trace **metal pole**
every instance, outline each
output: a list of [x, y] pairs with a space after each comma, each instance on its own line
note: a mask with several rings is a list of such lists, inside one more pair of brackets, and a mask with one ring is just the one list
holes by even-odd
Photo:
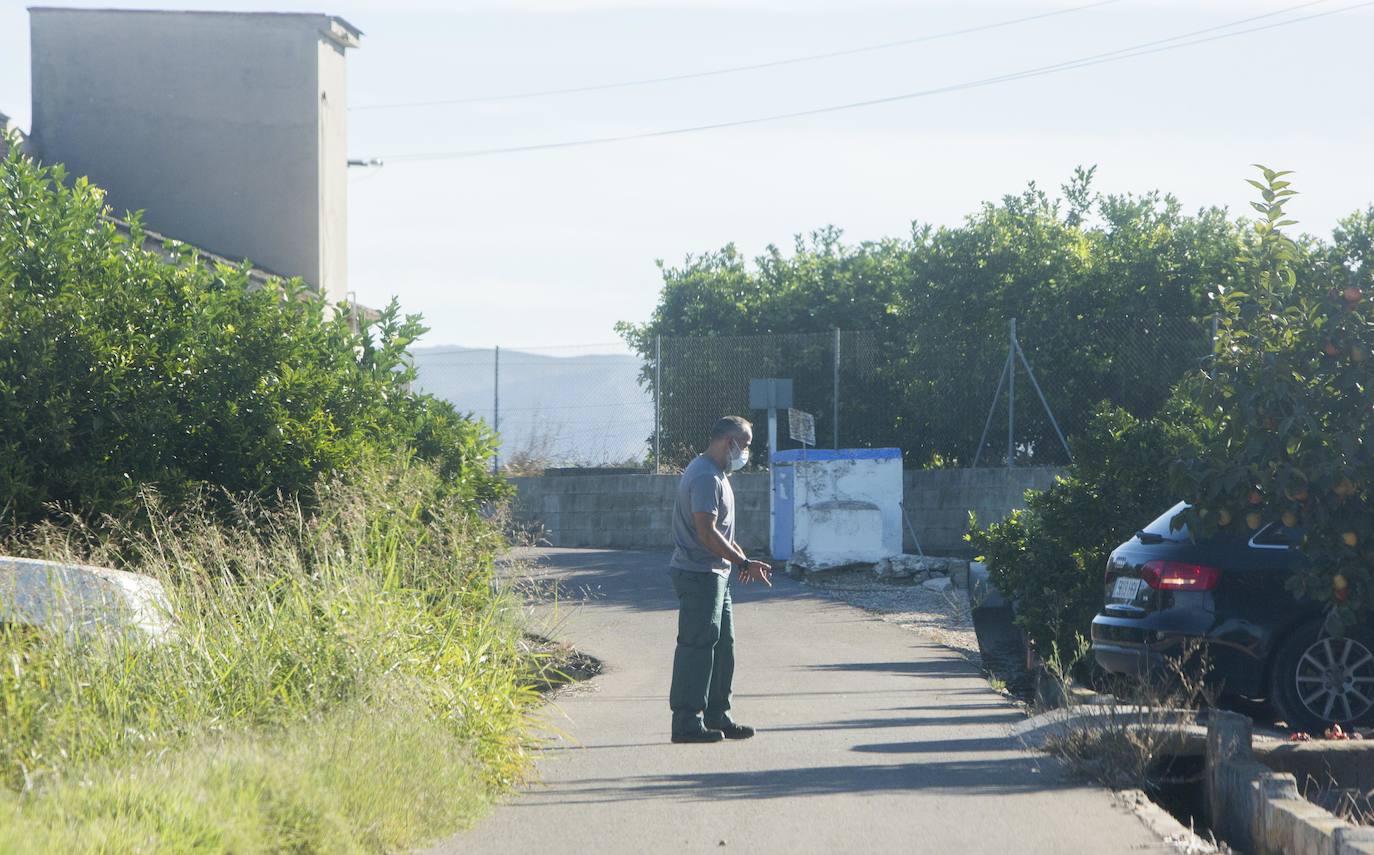
[[654, 436], [653, 443], [654, 465], [654, 473], [658, 474], [661, 470], [661, 403], [662, 373], [661, 336], [655, 336], [655, 368], [654, 391]]
[[1012, 358], [1015, 353], [1017, 345], [1016, 332], [1016, 321], [1014, 317], [1010, 322], [1009, 363], [1008, 386], [1009, 394], [1007, 452], [1006, 466], [1009, 468], [1014, 467], [1015, 399], [1015, 364]]
[[1016, 345], [1016, 352], [1027, 372], [1032, 385], [1042, 403], [1056, 433], [1069, 458], [1070, 463], [1073, 463], [1072, 453], [1056, 419], [1034, 375], [1031, 367], [1020, 346], [1018, 341]]
[[769, 527], [768, 540], [770, 557], [776, 556], [775, 536], [776, 522], [776, 516], [774, 494], [776, 490], [774, 460], [777, 450], [777, 409], [770, 407], [768, 411], [768, 437], [769, 459], [768, 473], [769, 481]]
[[1008, 359], [1004, 364], [1004, 369], [999, 376], [999, 380], [985, 425], [977, 448], [972, 466], [976, 468], [980, 459], [982, 449], [985, 445], [995, 413], [995, 409], [1005, 383], [1008, 371], [1011, 366], [1012, 354], [1008, 354]]
[[[494, 406], [493, 429], [498, 435], [499, 443], [500, 415], [500, 397], [499, 393], [500, 373], [499, 363], [500, 359], [500, 347], [496, 346], [494, 350]], [[500, 447], [498, 443], [493, 458], [493, 473], [499, 475]]]
[[833, 447], [837, 450], [839, 446], [839, 385], [841, 350], [841, 331], [837, 326], [834, 331], [833, 376]]

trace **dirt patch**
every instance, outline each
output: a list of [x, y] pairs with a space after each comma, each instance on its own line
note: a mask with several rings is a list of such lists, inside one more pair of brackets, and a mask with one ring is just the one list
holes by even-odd
[[530, 647], [534, 664], [529, 680], [530, 684], [536, 691], [547, 696], [555, 694], [565, 687], [588, 680], [602, 673], [605, 665], [601, 660], [563, 643], [556, 642], [541, 636], [527, 633], [525, 637]]

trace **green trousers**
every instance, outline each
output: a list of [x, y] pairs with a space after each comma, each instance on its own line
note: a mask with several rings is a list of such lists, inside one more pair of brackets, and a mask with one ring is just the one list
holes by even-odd
[[707, 723], [722, 720], [729, 709], [734, 667], [734, 639], [729, 580], [714, 573], [693, 572], [670, 569], [670, 576], [679, 601], [678, 629], [670, 692], [670, 705], [673, 715], [673, 732], [687, 732], [701, 727], [703, 712]]

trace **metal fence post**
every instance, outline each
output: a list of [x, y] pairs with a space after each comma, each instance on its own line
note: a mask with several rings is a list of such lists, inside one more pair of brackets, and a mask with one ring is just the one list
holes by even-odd
[[1036, 378], [1033, 370], [1020, 345], [1018, 339], [1015, 343], [1015, 356], [1019, 357], [1022, 365], [1025, 369], [1032, 387], [1042, 404], [1054, 430], [1071, 463], [1074, 461], [1071, 450], [1055, 416]]
[[654, 435], [653, 439], [654, 473], [658, 475], [661, 471], [661, 411], [662, 365], [661, 336], [655, 336], [654, 416]]
[[[1008, 430], [1006, 467], [1010, 468], [1014, 467], [1015, 399], [1015, 366], [1014, 361], [1010, 363], [1009, 379]], [[1012, 318], [1010, 324], [1009, 353], [1014, 355], [1017, 348], [1016, 319]]]
[[[500, 377], [500, 345], [494, 347], [494, 402], [493, 429], [498, 435], [499, 444], [500, 414], [500, 395], [499, 391]], [[493, 457], [493, 474], [499, 474], [500, 458], [500, 448], [498, 443]]]
[[839, 411], [840, 368], [841, 352], [841, 331], [837, 326], [834, 331], [833, 366], [833, 393], [832, 397], [833, 411], [833, 447], [838, 451], [840, 430]]

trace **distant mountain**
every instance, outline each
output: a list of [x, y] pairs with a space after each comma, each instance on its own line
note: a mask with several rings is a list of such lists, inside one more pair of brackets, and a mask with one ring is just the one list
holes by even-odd
[[[520, 454], [548, 465], [603, 465], [645, 460], [649, 451], [654, 422], [653, 396], [637, 382], [642, 363], [638, 357], [624, 354], [593, 354], [573, 356], [556, 356], [501, 349], [499, 369], [500, 382], [499, 421], [503, 463]], [[438, 347], [411, 350], [418, 376], [416, 387], [453, 403], [460, 410], [492, 423], [496, 404], [496, 369], [493, 349]]]

